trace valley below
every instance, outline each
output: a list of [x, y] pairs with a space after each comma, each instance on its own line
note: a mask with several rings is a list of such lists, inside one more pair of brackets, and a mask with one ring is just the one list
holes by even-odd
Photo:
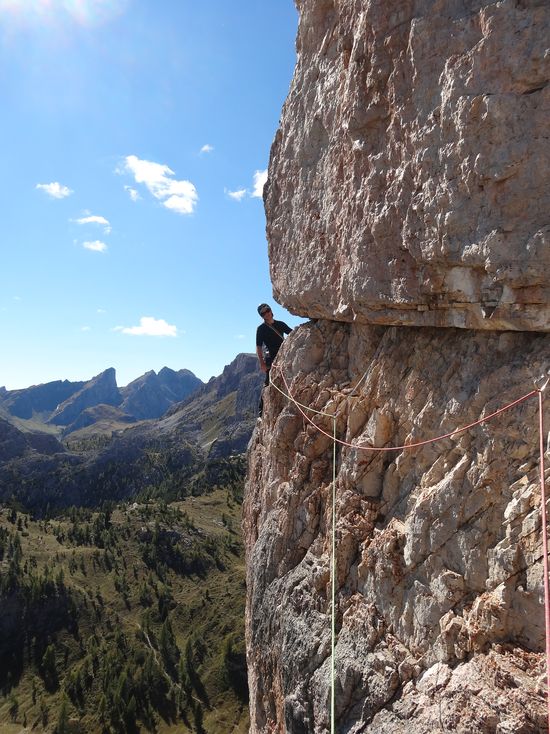
[[[245, 574], [240, 522], [245, 473], [244, 452], [254, 426], [262, 380], [254, 355], [240, 354], [222, 374], [205, 384], [198, 382], [184, 399], [172, 401], [161, 415], [144, 419], [134, 394], [133, 415], [114, 405], [100, 402], [107, 394], [96, 385], [105, 381], [105, 373], [78, 388], [63, 406], [43, 402], [47, 386], [36, 386], [26, 391], [1, 391], [0, 410], [0, 733], [11, 734], [22, 731], [67, 732], [191, 732], [244, 734], [248, 729], [248, 693], [244, 636]], [[161, 404], [158, 381], [149, 377], [145, 403]], [[67, 426], [55, 421], [64, 414]]]

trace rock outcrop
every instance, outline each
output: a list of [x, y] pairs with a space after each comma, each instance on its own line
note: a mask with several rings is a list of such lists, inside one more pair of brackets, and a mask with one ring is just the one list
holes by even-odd
[[300, 13], [295, 75], [272, 150], [268, 181], [265, 190], [270, 263], [275, 298], [290, 310], [303, 316], [350, 321], [492, 329], [548, 330], [550, 321], [550, 221], [548, 120], [550, 115], [550, 5], [544, 0], [436, 0], [296, 0]]
[[[367, 453], [355, 445], [389, 447], [418, 442], [474, 422], [531, 391], [550, 366], [549, 222], [548, 217], [550, 5], [540, 0], [466, 1], [297, 0], [300, 18], [296, 72], [272, 151], [265, 201], [272, 280], [277, 300], [294, 312], [315, 320], [296, 329], [279, 352], [261, 421], [251, 440], [243, 520], [247, 557], [247, 636], [252, 734], [323, 734], [330, 731], [331, 651], [331, 581], [335, 581], [335, 731], [341, 734], [424, 734], [431, 731], [493, 734], [542, 732], [547, 729], [540, 485], [538, 470], [538, 393], [482, 425], [420, 448]], [[297, 405], [277, 391], [284, 374], [295, 400], [318, 411], [311, 426]], [[336, 544], [333, 576], [332, 533], [333, 490]], [[333, 415], [338, 444], [333, 483]]]

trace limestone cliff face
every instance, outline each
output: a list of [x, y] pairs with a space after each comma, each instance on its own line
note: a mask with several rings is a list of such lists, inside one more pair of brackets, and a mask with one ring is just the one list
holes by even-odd
[[[550, 328], [548, 187], [549, 35], [550, 4], [540, 0], [433, 0], [300, 0], [297, 70], [273, 147], [265, 198], [272, 277], [276, 299], [293, 311], [315, 320], [296, 329], [280, 351], [272, 376], [281, 388], [284, 374], [297, 401], [336, 417], [336, 436], [347, 443], [397, 446], [440, 435], [477, 420], [529, 391], [550, 366]], [[247, 632], [252, 734], [319, 734], [330, 731], [332, 492], [336, 492], [336, 629], [335, 672], [336, 731], [342, 734], [456, 732], [526, 733], [545, 731], [544, 626], [536, 396], [470, 431], [418, 449], [373, 454], [340, 445], [336, 453], [336, 482], [332, 485], [332, 419], [314, 416], [324, 434], [306, 422], [296, 406], [271, 386], [266, 392], [264, 415], [251, 440], [243, 522], [247, 555]]]
[[[339, 732], [537, 732], [545, 730], [544, 633], [539, 489], [537, 467], [537, 398], [532, 398], [483, 426], [427, 447], [381, 454], [340, 447], [337, 453], [336, 506], [337, 525], [336, 710]], [[248, 551], [247, 628], [251, 691], [252, 732], [328, 732], [330, 669], [330, 582], [332, 441], [305, 422], [295, 406], [270, 386], [264, 418], [250, 445], [250, 470], [244, 517]], [[278, 363], [299, 402], [337, 417], [337, 436], [347, 442], [394, 447], [442, 434], [483, 417], [532, 389], [534, 375], [550, 362], [550, 339], [547, 335], [349, 325], [320, 321], [302, 326], [285, 345]], [[332, 420], [316, 415], [318, 426], [332, 435]], [[349, 394], [366, 372], [357, 392]]]
[[550, 220], [548, 119], [550, 115], [550, 4], [544, 0], [296, 0], [300, 11], [296, 71], [273, 148], [265, 195], [272, 280], [276, 298], [291, 311], [309, 317], [389, 324], [452, 326], [481, 329], [549, 330], [550, 318]]

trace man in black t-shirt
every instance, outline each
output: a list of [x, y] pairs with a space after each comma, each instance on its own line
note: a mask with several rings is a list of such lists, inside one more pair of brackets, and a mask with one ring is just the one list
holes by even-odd
[[[263, 303], [257, 308], [258, 312], [263, 319], [263, 323], [257, 328], [256, 337], [256, 349], [261, 369], [265, 374], [265, 386], [269, 385], [269, 374], [270, 368], [277, 353], [284, 340], [284, 334], [290, 334], [292, 330], [285, 322], [274, 320], [272, 310], [268, 304]], [[261, 416], [263, 404], [263, 398], [260, 402], [260, 416]]]

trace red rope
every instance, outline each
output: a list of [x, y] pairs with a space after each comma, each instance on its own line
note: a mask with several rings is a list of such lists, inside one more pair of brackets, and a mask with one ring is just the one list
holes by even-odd
[[293, 397], [290, 393], [290, 389], [284, 375], [280, 372], [283, 381], [288, 392], [286, 394], [275, 385], [274, 385], [279, 391], [294, 403], [304, 418], [321, 433], [340, 444], [341, 445], [360, 450], [369, 451], [390, 451], [410, 449], [436, 442], [460, 433], [488, 421], [518, 404], [540, 393], [540, 391], [536, 389], [508, 404], [487, 416], [476, 421], [439, 436], [422, 441], [399, 446], [385, 447], [376, 447], [350, 443], [339, 439], [336, 439], [330, 434], [314, 422], [304, 411], [300, 405]]
[[550, 733], [550, 600], [549, 579], [548, 558], [547, 535], [546, 499], [545, 484], [544, 447], [543, 404], [542, 390], [538, 391], [539, 397], [539, 427], [540, 471], [541, 505], [543, 542], [544, 595], [545, 601], [545, 622], [546, 644], [547, 678], [548, 729]]
[[[377, 447], [353, 444], [336, 438], [319, 426], [310, 418], [291, 394], [289, 386], [283, 373], [279, 370], [287, 392], [283, 392], [278, 386], [272, 383], [276, 389], [294, 403], [304, 418], [321, 433], [340, 445], [364, 451], [390, 451], [411, 449], [439, 441], [466, 431], [491, 419], [538, 394], [539, 406], [539, 439], [540, 461], [540, 479], [543, 547], [543, 576], [545, 619], [547, 691], [548, 730], [550, 734], [550, 600], [547, 527], [545, 480], [544, 449], [543, 402], [542, 389], [536, 389], [517, 399], [481, 419], [439, 436], [418, 442], [391, 447]], [[320, 412], [304, 406], [305, 409], [318, 413]]]

